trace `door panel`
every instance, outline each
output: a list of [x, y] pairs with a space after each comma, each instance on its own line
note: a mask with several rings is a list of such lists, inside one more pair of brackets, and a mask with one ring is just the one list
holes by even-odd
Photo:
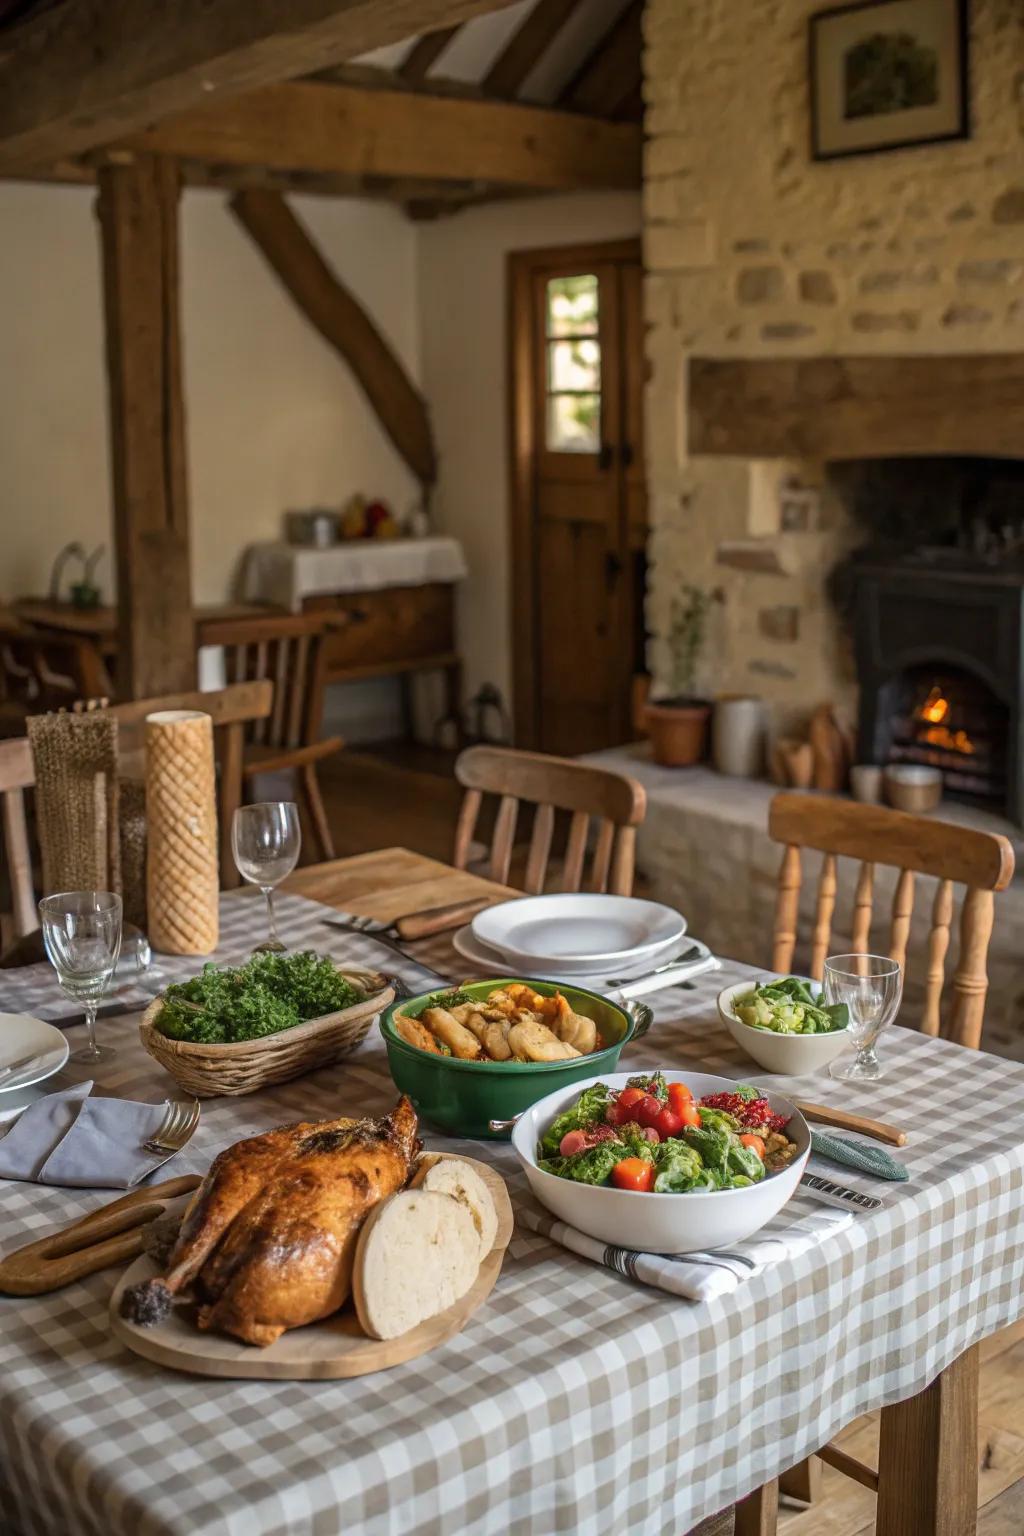
[[[560, 266], [558, 253], [540, 253], [525, 286], [519, 282], [513, 320], [528, 326], [529, 352], [513, 349], [514, 370], [528, 363], [529, 503], [524, 509], [529, 573], [531, 664], [516, 671], [530, 680], [530, 711], [517, 707], [521, 743], [569, 756], [630, 740], [632, 679], [636, 669], [637, 581], [642, 581], [646, 528], [642, 444], [642, 299], [639, 261], [621, 247], [608, 254], [575, 252]], [[513, 397], [524, 404], [522, 372], [514, 372]], [[523, 556], [513, 578], [522, 602]]]

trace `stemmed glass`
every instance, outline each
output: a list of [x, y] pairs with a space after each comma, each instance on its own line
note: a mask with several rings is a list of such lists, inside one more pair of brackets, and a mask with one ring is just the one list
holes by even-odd
[[852, 1061], [845, 1057], [832, 1063], [829, 1070], [831, 1077], [849, 1081], [874, 1081], [885, 1075], [874, 1050], [882, 1029], [892, 1021], [898, 1010], [902, 994], [903, 978], [901, 965], [888, 957], [865, 954], [847, 954], [827, 958], [822, 979], [827, 1004], [846, 1004], [849, 1011], [849, 1034], [857, 1050]]
[[286, 949], [277, 936], [272, 890], [295, 869], [301, 846], [301, 836], [297, 805], [292, 802], [262, 802], [241, 807], [235, 811], [232, 828], [232, 846], [234, 859], [239, 872], [246, 881], [259, 887], [267, 901], [268, 939], [256, 946], [254, 952], [282, 953]]
[[111, 980], [119, 957], [122, 933], [122, 898], [115, 893], [104, 891], [83, 891], [54, 894], [38, 902], [45, 950], [64, 993], [83, 1007], [87, 1026], [87, 1045], [72, 1054], [71, 1060], [93, 1062], [116, 1054], [111, 1047], [96, 1044], [95, 1027], [97, 1007]]

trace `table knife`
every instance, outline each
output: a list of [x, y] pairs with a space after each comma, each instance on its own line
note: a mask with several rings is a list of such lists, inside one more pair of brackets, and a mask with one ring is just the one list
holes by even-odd
[[794, 1099], [795, 1106], [808, 1120], [837, 1128], [856, 1131], [888, 1144], [901, 1147], [907, 1144], [907, 1135], [900, 1128], [883, 1122], [857, 1115], [848, 1111]]
[[0, 1068], [0, 1083], [5, 1083], [8, 1078], [30, 1067], [38, 1061], [42, 1060], [47, 1053], [35, 1051], [28, 1055], [18, 1059]]
[[814, 1194], [825, 1202], [843, 1209], [855, 1208], [864, 1211], [873, 1211], [883, 1208], [885, 1202], [873, 1196], [857, 1191], [815, 1174], [805, 1172], [801, 1177], [800, 1184], [812, 1190]]

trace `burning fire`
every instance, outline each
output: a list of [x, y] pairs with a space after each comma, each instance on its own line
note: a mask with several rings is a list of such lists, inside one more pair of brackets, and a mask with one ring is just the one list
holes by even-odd
[[938, 685], [932, 687], [926, 699], [917, 712], [916, 718], [923, 723], [927, 722], [927, 729], [918, 733], [920, 740], [932, 746], [973, 756], [976, 749], [969, 735], [961, 729], [951, 730], [947, 724], [952, 706]]

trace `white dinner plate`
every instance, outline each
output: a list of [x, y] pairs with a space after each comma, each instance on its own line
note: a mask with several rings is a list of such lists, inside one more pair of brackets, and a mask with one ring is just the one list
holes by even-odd
[[0, 1076], [0, 1094], [17, 1091], [44, 1080], [61, 1070], [69, 1056], [69, 1046], [65, 1035], [55, 1027], [27, 1014], [0, 1013], [0, 1069], [29, 1056], [33, 1057], [31, 1062], [8, 1077]]
[[686, 919], [666, 905], [636, 898], [587, 893], [572, 893], [520, 898], [484, 909], [472, 921], [473, 936], [505, 957], [506, 963], [557, 968], [562, 974], [588, 972], [640, 962], [666, 953], [686, 932]]
[[[629, 979], [646, 975], [653, 967], [648, 958], [641, 963], [634, 962], [612, 972], [607, 968], [592, 973], [533, 968], [525, 973], [528, 977], [567, 986], [578, 986], [587, 990], [603, 993], [609, 993], [608, 982], [612, 977]], [[469, 924], [451, 935], [451, 943], [456, 952], [472, 966], [474, 975], [493, 976], [508, 975], [510, 968], [506, 960], [498, 953], [476, 939]], [[698, 946], [698, 954], [693, 957], [694, 961], [706, 960], [711, 954], [700, 941], [690, 939], [683, 942], [681, 948], [685, 949], [691, 944]], [[666, 958], [673, 958], [674, 948]]]

